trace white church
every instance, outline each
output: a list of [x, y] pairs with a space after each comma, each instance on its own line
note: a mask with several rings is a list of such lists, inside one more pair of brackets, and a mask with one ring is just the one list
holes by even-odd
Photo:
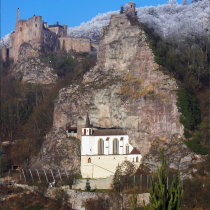
[[82, 128], [81, 149], [81, 174], [83, 178], [105, 178], [110, 176], [114, 174], [117, 166], [119, 164], [126, 160], [133, 162], [138, 168], [142, 157], [139, 150], [132, 147], [129, 143], [128, 135], [121, 129], [107, 129], [95, 130], [90, 124], [89, 118], [87, 113], [86, 123], [85, 128]]

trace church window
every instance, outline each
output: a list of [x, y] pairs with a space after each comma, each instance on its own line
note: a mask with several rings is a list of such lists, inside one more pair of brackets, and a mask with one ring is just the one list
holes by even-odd
[[35, 27], [37, 27], [37, 24], [35, 24]]
[[89, 129], [89, 135], [91, 135], [91, 129]]
[[119, 154], [119, 140], [118, 139], [114, 139], [113, 142], [113, 154]]
[[84, 129], [84, 135], [86, 135], [86, 129]]
[[91, 163], [91, 158], [88, 158], [88, 163]]
[[129, 154], [129, 145], [126, 145], [126, 154]]
[[133, 161], [134, 163], [134, 159], [133, 157]]
[[98, 142], [98, 154], [104, 154], [104, 140], [103, 139], [99, 139]]
[[37, 17], [36, 16], [35, 21], [37, 21]]
[[132, 9], [132, 4], [131, 7]]
[[136, 157], [136, 162], [138, 162], [138, 157]]

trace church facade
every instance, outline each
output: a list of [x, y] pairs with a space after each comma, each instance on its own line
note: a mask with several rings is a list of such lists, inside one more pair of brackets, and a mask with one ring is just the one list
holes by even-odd
[[106, 178], [115, 173], [116, 167], [124, 161], [127, 160], [132, 162], [138, 167], [140, 163], [142, 157], [140, 151], [130, 145], [128, 135], [121, 129], [104, 129], [96, 130], [91, 126], [87, 113], [86, 124], [82, 129], [81, 148], [81, 174], [83, 178]]

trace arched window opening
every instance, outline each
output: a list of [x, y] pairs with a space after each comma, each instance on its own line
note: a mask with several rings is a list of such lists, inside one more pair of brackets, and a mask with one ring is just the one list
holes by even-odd
[[133, 157], [133, 161], [134, 163], [134, 159]]
[[129, 154], [129, 145], [126, 145], [126, 154]]
[[99, 139], [98, 142], [98, 154], [104, 154], [104, 140], [103, 139]]
[[138, 157], [136, 157], [136, 162], [138, 162]]
[[119, 154], [119, 140], [118, 139], [114, 139], [113, 142], [113, 154]]
[[91, 158], [88, 158], [88, 163], [91, 163]]

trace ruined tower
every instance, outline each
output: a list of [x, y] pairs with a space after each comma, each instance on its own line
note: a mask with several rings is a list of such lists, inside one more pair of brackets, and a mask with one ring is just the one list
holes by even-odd
[[127, 9], [126, 14], [131, 16], [135, 16], [135, 3], [131, 2], [128, 3], [129, 6], [128, 11]]

